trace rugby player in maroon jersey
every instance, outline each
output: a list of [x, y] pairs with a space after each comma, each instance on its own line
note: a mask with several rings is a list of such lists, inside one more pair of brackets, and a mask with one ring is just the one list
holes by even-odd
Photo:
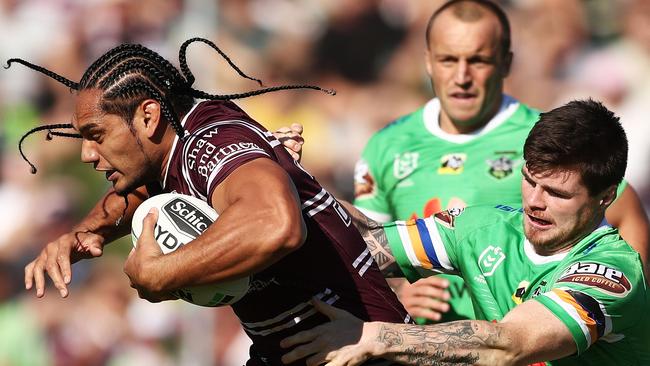
[[[229, 100], [281, 89], [320, 88], [309, 86], [287, 86], [234, 95], [212, 95], [193, 88], [194, 77], [185, 60], [186, 46], [198, 40], [221, 52], [213, 43], [196, 37], [185, 42], [179, 51], [180, 71], [156, 53], [140, 45], [121, 45], [107, 52], [88, 68], [78, 83], [20, 59], [11, 59], [8, 64], [19, 63], [48, 75], [77, 91], [72, 123], [39, 127], [29, 132], [48, 130], [52, 136], [82, 137], [81, 160], [105, 175], [113, 186], [82, 221], [67, 234], [46, 245], [38, 257], [24, 268], [26, 289], [35, 287], [38, 298], [44, 295], [46, 272], [62, 296], [66, 298], [72, 273], [71, 264], [80, 259], [101, 256], [104, 245], [129, 233], [131, 213], [146, 197], [162, 192], [178, 192], [206, 200], [219, 214], [220, 218], [193, 242], [167, 255], [162, 255], [152, 236], [143, 234], [126, 261], [124, 269], [141, 298], [154, 302], [172, 299], [170, 292], [188, 286], [226, 281], [251, 275], [251, 290], [232, 307], [252, 341], [249, 365], [276, 365], [285, 351], [278, 346], [280, 339], [325, 322], [327, 318], [315, 310], [310, 300], [316, 298], [369, 321], [409, 322], [410, 318], [385, 281], [347, 211], [296, 162], [274, 136]], [[152, 212], [144, 220], [143, 230], [153, 231], [157, 213]], [[246, 77], [226, 56], [227, 61], [242, 75]], [[208, 100], [196, 104], [195, 98]]]

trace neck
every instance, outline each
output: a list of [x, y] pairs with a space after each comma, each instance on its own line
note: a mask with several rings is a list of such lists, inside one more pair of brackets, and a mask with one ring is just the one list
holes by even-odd
[[170, 160], [173, 152], [172, 147], [177, 135], [176, 135], [174, 131], [170, 129], [165, 135], [160, 144], [160, 148], [163, 152], [161, 157], [160, 166], [160, 174], [158, 179], [161, 184], [165, 179], [169, 165]]

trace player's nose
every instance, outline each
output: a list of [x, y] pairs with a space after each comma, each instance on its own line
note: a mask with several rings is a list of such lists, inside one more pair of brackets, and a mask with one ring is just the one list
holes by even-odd
[[93, 141], [83, 140], [81, 148], [81, 161], [85, 163], [95, 163], [99, 161], [99, 153], [97, 152], [96, 145]]

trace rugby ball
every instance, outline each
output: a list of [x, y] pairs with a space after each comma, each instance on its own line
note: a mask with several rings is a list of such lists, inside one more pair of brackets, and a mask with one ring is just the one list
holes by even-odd
[[[192, 196], [174, 193], [164, 193], [152, 197], [144, 201], [136, 210], [133, 216], [131, 237], [134, 248], [142, 231], [143, 220], [152, 207], [157, 207], [159, 214], [154, 230], [154, 236], [160, 248], [164, 254], [168, 254], [189, 243], [197, 237], [218, 218], [217, 212], [205, 202]], [[248, 276], [243, 278], [227, 282], [189, 287], [174, 291], [174, 296], [191, 303], [202, 306], [215, 307], [233, 304], [244, 296], [248, 290], [250, 279]]]

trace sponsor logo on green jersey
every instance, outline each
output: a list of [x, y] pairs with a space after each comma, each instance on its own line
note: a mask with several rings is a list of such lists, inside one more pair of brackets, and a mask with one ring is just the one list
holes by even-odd
[[440, 160], [441, 164], [438, 170], [438, 174], [460, 174], [464, 171], [464, 166], [467, 156], [465, 153], [453, 153], [444, 155]]

